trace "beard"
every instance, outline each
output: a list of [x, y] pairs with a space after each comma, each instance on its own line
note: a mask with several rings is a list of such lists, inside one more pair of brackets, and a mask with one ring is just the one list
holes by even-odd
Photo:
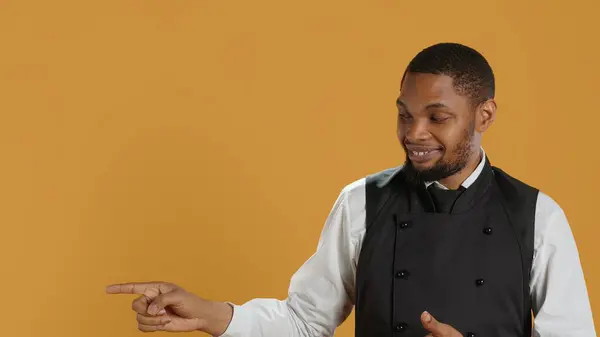
[[461, 139], [451, 151], [452, 159], [444, 159], [444, 156], [432, 167], [420, 170], [415, 167], [409, 158], [408, 153], [406, 155], [405, 165], [402, 170], [407, 181], [418, 186], [423, 184], [426, 182], [438, 181], [458, 173], [466, 167], [468, 163], [472, 148], [471, 142], [474, 132], [474, 124], [465, 130]]

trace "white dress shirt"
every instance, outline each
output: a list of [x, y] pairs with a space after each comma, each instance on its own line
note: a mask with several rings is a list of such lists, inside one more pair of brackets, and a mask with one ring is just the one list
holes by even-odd
[[[253, 299], [242, 305], [234, 305], [233, 319], [222, 337], [309, 337], [320, 337], [333, 336], [335, 330], [351, 313], [355, 300], [355, 278], [358, 259], [365, 232], [365, 177], [344, 186], [333, 206], [323, 228], [316, 251], [297, 271], [291, 278], [287, 300], [261, 298]], [[538, 196], [535, 215], [534, 254], [530, 284], [530, 293], [534, 318], [533, 337], [596, 337], [590, 304], [576, 244], [565, 214], [559, 205], [542, 191]], [[478, 167], [461, 185], [468, 189], [484, 168], [485, 154], [482, 148], [483, 158]], [[432, 182], [442, 188], [446, 187], [436, 182]]]

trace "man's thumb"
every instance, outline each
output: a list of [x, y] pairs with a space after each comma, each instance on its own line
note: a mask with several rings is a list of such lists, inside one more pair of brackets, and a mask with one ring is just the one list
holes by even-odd
[[435, 336], [438, 335], [442, 335], [445, 333], [446, 325], [439, 322], [428, 312], [424, 311], [421, 316], [421, 321], [424, 328]]
[[157, 296], [148, 307], [148, 314], [153, 315], [162, 314], [166, 311], [164, 310], [167, 306], [180, 304], [182, 300], [182, 297], [180, 293], [176, 291], [173, 291]]

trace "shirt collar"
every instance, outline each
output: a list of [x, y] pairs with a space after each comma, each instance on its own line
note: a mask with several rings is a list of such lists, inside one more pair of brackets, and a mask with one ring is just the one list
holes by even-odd
[[[476, 168], [466, 180], [460, 185], [465, 188], [469, 188], [476, 180], [484, 169], [486, 160], [486, 156], [485, 152], [483, 148], [481, 148], [482, 159]], [[434, 183], [436, 187], [447, 190], [448, 188], [444, 186], [444, 185], [437, 181], [432, 181], [428, 182], [424, 182], [427, 188]]]

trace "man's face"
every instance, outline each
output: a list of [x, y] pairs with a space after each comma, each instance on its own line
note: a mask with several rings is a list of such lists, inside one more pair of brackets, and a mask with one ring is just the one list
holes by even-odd
[[440, 180], [460, 172], [467, 164], [476, 147], [474, 143], [475, 125], [475, 114], [468, 97], [458, 94], [453, 86], [453, 78], [443, 75], [416, 73], [407, 73], [403, 82], [401, 93], [397, 101], [398, 112], [397, 133], [400, 142], [404, 148], [407, 157], [404, 169], [409, 178], [421, 181], [429, 181]]

